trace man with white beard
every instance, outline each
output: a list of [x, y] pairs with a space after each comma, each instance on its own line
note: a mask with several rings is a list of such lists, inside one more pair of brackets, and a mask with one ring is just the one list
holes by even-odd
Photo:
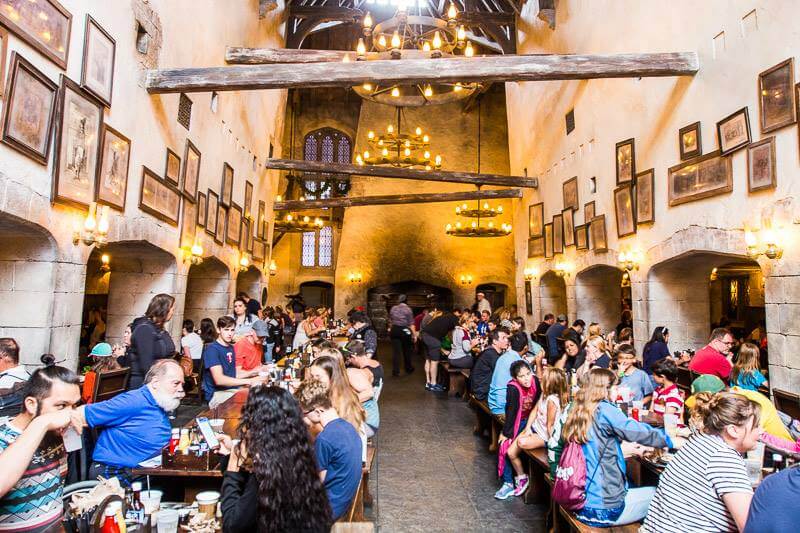
[[183, 388], [184, 376], [180, 365], [172, 359], [162, 359], [153, 364], [147, 373], [142, 387], [132, 390], [106, 401], [80, 407], [76, 412], [81, 424], [103, 429], [94, 450], [88, 479], [95, 479], [99, 475], [105, 478], [117, 476], [123, 486], [129, 486], [131, 479], [131, 468], [159, 453], [170, 440], [171, 430], [168, 413], [177, 409], [184, 394]]

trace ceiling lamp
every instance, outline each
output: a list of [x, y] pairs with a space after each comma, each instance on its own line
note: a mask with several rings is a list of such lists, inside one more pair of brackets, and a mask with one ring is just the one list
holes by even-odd
[[493, 220], [489, 220], [485, 225], [481, 223], [481, 219], [491, 219], [503, 213], [502, 206], [492, 207], [487, 203], [478, 200], [475, 208], [471, 208], [465, 203], [455, 208], [456, 215], [467, 218], [474, 219], [471, 222], [463, 224], [459, 221], [454, 224], [447, 224], [445, 230], [448, 235], [463, 237], [502, 237], [510, 234], [512, 230], [511, 224], [503, 223], [498, 226]]
[[311, 217], [307, 216], [300, 217], [295, 214], [289, 213], [284, 218], [275, 220], [274, 225], [275, 231], [294, 233], [313, 231], [317, 230], [323, 227], [324, 223], [322, 219], [317, 217], [312, 220]]
[[420, 167], [426, 170], [441, 169], [442, 159], [440, 155], [431, 156], [430, 147], [430, 136], [424, 132], [420, 127], [416, 127], [413, 133], [408, 134], [400, 133], [401, 121], [400, 107], [397, 111], [397, 125], [389, 124], [386, 129], [386, 134], [378, 135], [373, 131], [368, 131], [367, 138], [369, 149], [355, 156], [355, 162], [359, 165], [387, 165], [402, 168], [409, 168]]

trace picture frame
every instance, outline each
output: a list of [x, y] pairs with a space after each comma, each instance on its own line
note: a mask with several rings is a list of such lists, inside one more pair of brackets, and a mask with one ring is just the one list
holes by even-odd
[[794, 58], [789, 58], [760, 73], [758, 79], [759, 112], [760, 128], [761, 133], [768, 133], [779, 129], [797, 122], [797, 116], [794, 86]]
[[195, 202], [198, 194], [198, 190], [201, 159], [201, 153], [197, 147], [187, 138], [185, 145], [181, 180], [182, 186], [182, 195], [191, 202]]
[[552, 222], [553, 226], [553, 250], [554, 254], [563, 253], [564, 249], [564, 233], [563, 218], [561, 214], [558, 214], [553, 216]]
[[668, 206], [674, 206], [730, 192], [733, 188], [732, 165], [730, 157], [723, 156], [718, 149], [717, 151], [683, 162], [668, 169]]
[[529, 238], [539, 237], [543, 236], [544, 216], [544, 204], [541, 202], [534, 204], [529, 206]]
[[112, 100], [115, 62], [116, 41], [91, 15], [87, 14], [86, 18], [83, 48], [83, 59], [81, 71], [81, 86], [92, 95], [106, 107], [110, 107]]
[[776, 145], [774, 136], [770, 136], [759, 141], [751, 143], [747, 148], [747, 160], [748, 192], [753, 193], [759, 191], [776, 188], [777, 184], [776, 175]]
[[207, 212], [207, 199], [206, 194], [198, 191], [197, 202], [197, 216], [196, 225], [205, 228], [206, 222]]
[[589, 250], [589, 245], [588, 224], [585, 223], [575, 227], [575, 242], [576, 250]]
[[58, 103], [56, 109], [53, 175], [51, 201], [87, 209], [95, 197], [95, 187], [100, 149], [100, 139], [103, 122], [103, 107], [75, 82], [63, 74], [60, 79]]
[[633, 183], [628, 183], [619, 186], [614, 191], [615, 216], [617, 229], [617, 236], [620, 238], [635, 234], [636, 230], [635, 211], [633, 189]]
[[218, 203], [217, 208], [216, 227], [214, 241], [222, 246], [225, 242], [225, 235], [227, 219], [228, 216], [226, 207]]
[[751, 135], [748, 108], [745, 106], [717, 122], [717, 132], [720, 155], [727, 155], [747, 146], [751, 141]]
[[655, 215], [654, 211], [655, 201], [655, 185], [654, 180], [655, 172], [652, 168], [637, 174], [635, 192], [636, 200], [635, 205], [636, 225], [647, 224], [651, 224], [655, 222]]
[[258, 205], [258, 212], [256, 228], [255, 232], [257, 237], [261, 239], [266, 239], [266, 208], [264, 200], [259, 200]]
[[599, 215], [594, 217], [590, 223], [589, 233], [591, 249], [596, 252], [605, 252], [608, 250], [607, 241], [606, 225], [605, 220], [605, 215]]
[[35, 2], [25, 2], [17, 0], [0, 0], [0, 24], [58, 66], [61, 70], [66, 70], [69, 51], [72, 17], [71, 13], [55, 0], [39, 0]]
[[59, 89], [58, 85], [33, 66], [29, 61], [15, 51], [11, 56], [8, 80], [5, 89], [2, 119], [2, 135], [0, 141], [41, 164], [46, 166], [50, 153], [50, 140], [55, 123]]
[[166, 150], [166, 155], [164, 175], [165, 180], [178, 187], [180, 182], [181, 164], [181, 159], [179, 155], [168, 147]]
[[223, 163], [222, 178], [220, 193], [220, 204], [226, 207], [230, 206], [232, 203], [232, 197], [234, 174], [233, 169], [227, 162]]
[[616, 143], [615, 148], [616, 176], [616, 184], [619, 185], [633, 181], [636, 174], [635, 153], [635, 139], [631, 138]]
[[679, 129], [679, 149], [680, 159], [681, 161], [702, 155], [701, 124], [699, 121], [683, 127]]
[[6, 61], [8, 46], [9, 35], [8, 31], [1, 27], [0, 28], [0, 98], [5, 97], [6, 64], [7, 65]]
[[595, 201], [591, 201], [584, 205], [584, 224], [587, 224], [596, 216]]
[[266, 256], [266, 243], [262, 239], [258, 238], [254, 238], [253, 241], [252, 258], [254, 262], [261, 262], [265, 260]]
[[246, 179], [245, 184], [244, 197], [243, 214], [243, 218], [249, 219], [253, 219], [252, 212], [252, 203], [253, 193], [254, 187], [252, 182]]
[[564, 247], [574, 246], [575, 242], [574, 237], [574, 210], [571, 208], [565, 208], [561, 213], [563, 221], [563, 241]]
[[252, 254], [253, 250], [252, 220], [247, 218], [243, 216], [241, 226], [241, 236], [240, 249], [247, 253]]
[[207, 234], [213, 237], [216, 237], [218, 210], [218, 194], [209, 189], [206, 196], [207, 199], [206, 216], [204, 227]]
[[578, 191], [578, 184], [577, 175], [565, 181], [562, 185], [563, 207], [565, 209], [569, 208], [573, 210], [578, 210], [579, 206]]
[[107, 124], [103, 124], [102, 133], [100, 144], [100, 160], [97, 170], [95, 189], [95, 201], [123, 212], [125, 208], [131, 149], [131, 140]]
[[544, 225], [545, 254], [544, 253], [545, 258], [550, 258], [554, 257], [553, 226], [552, 222]]
[[528, 240], [528, 258], [545, 257], [545, 241], [544, 236], [540, 237], [535, 237]]
[[180, 215], [180, 196], [177, 190], [167, 183], [153, 171], [144, 165], [142, 167], [142, 177], [140, 186], [139, 207], [140, 210], [164, 222], [177, 227]]
[[179, 246], [183, 248], [191, 248], [195, 242], [196, 234], [197, 206], [194, 202], [183, 201], [180, 228], [180, 233]]
[[533, 305], [532, 286], [532, 282], [529, 280], [525, 280], [525, 294], [526, 312], [529, 316], [533, 314]]
[[242, 234], [242, 222], [243, 218], [242, 213], [242, 208], [233, 202], [227, 211], [227, 220], [225, 234], [225, 242], [233, 246], [240, 246]]

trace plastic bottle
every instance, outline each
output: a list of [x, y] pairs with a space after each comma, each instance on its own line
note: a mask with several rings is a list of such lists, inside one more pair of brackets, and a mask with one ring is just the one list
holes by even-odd
[[172, 429], [171, 437], [169, 443], [169, 451], [170, 455], [174, 455], [176, 450], [178, 447], [180, 440], [180, 430], [181, 429], [177, 428]]
[[130, 485], [133, 492], [131, 507], [134, 520], [138, 523], [144, 523], [145, 515], [145, 510], [140, 498], [142, 487], [141, 482], [135, 482]]
[[183, 453], [187, 450], [190, 444], [189, 432], [188, 429], [181, 429], [180, 433], [180, 437], [178, 446], [178, 450]]
[[120, 533], [120, 530], [116, 520], [116, 510], [112, 507], [108, 506], [104, 511], [104, 519], [103, 524], [100, 530], [101, 533]]

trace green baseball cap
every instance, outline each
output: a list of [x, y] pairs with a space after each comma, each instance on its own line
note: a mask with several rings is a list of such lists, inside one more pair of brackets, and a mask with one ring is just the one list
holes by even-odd
[[726, 387], [725, 383], [718, 377], [713, 375], [701, 375], [692, 382], [691, 387], [692, 394], [696, 394], [702, 392], [708, 392], [713, 394], [724, 390]]

